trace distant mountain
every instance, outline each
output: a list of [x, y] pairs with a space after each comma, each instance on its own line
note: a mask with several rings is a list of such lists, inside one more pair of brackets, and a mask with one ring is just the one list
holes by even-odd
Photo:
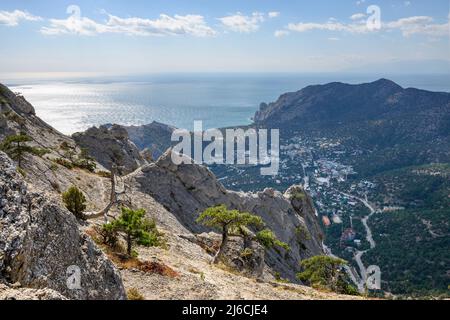
[[[405, 89], [386, 78], [370, 83], [353, 85], [335, 82], [330, 84], [309, 86], [297, 92], [283, 94], [276, 102], [268, 104], [263, 103], [254, 118], [255, 124], [260, 127], [282, 128], [281, 132], [284, 137], [292, 136], [294, 132], [303, 133], [308, 135], [338, 139], [345, 144], [371, 150], [370, 159], [361, 158], [359, 162], [370, 161], [376, 163], [376, 168], [364, 165], [361, 169], [367, 173], [391, 169], [397, 167], [434, 162], [450, 162], [450, 93], [432, 92], [411, 88]], [[395, 153], [386, 160], [385, 153]]]

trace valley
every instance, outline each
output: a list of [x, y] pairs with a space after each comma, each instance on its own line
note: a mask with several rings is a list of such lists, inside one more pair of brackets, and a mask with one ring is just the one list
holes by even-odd
[[[335, 83], [323, 86], [310, 86], [298, 92], [282, 95], [277, 102], [262, 105], [255, 117], [258, 127], [281, 128], [280, 173], [275, 177], [261, 177], [256, 174], [256, 167], [247, 166], [233, 167], [212, 167], [226, 187], [236, 190], [245, 190], [266, 185], [281, 191], [292, 183], [303, 184], [314, 199], [318, 218], [326, 233], [325, 245], [336, 255], [347, 260], [361, 277], [368, 265], [379, 265], [382, 273], [382, 289], [393, 294], [406, 294], [414, 292], [440, 294], [446, 295], [450, 262], [449, 253], [432, 243], [448, 241], [450, 233], [448, 218], [450, 214], [450, 187], [448, 182], [450, 157], [450, 139], [448, 133], [441, 129], [446, 128], [450, 103], [449, 95], [402, 88], [390, 81], [383, 79], [372, 83], [354, 86]], [[410, 260], [406, 264], [399, 262], [401, 252], [410, 250], [408, 245], [400, 241], [400, 235], [409, 228], [417, 239], [411, 239], [417, 257], [417, 261]], [[418, 271], [425, 256], [433, 255], [434, 262], [425, 270]], [[374, 96], [374, 100], [360, 99], [359, 90], [370, 96]], [[421, 101], [414, 102], [413, 98], [426, 97], [430, 102], [426, 105]], [[410, 110], [416, 110], [422, 117], [413, 117]], [[441, 284], [427, 279], [436, 278], [442, 279]], [[417, 216], [417, 223], [411, 220], [411, 216]], [[439, 234], [435, 228], [444, 228]], [[426, 230], [425, 238], [419, 235]], [[397, 97], [394, 103], [391, 96]], [[378, 253], [384, 258], [377, 258]]]

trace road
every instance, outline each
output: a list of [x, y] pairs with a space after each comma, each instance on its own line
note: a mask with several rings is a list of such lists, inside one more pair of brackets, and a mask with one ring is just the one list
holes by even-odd
[[[354, 273], [350, 270], [353, 268], [349, 268], [347, 271], [355, 284], [357, 285], [360, 292], [364, 292], [365, 288], [365, 282], [367, 270], [362, 261], [362, 256], [370, 250], [375, 248], [376, 244], [373, 238], [371, 229], [368, 225], [368, 220], [377, 212], [374, 208], [369, 202], [367, 198], [363, 199], [356, 196], [336, 190], [334, 190], [348, 197], [358, 201], [365, 205], [369, 210], [370, 214], [363, 218], [362, 221], [366, 231], [366, 238], [370, 245], [370, 249], [363, 251], [357, 250], [354, 258], [358, 266], [359, 270], [359, 277], [355, 277]], [[330, 253], [332, 252], [328, 249]]]
[[372, 205], [368, 202], [367, 198], [365, 199], [360, 198], [352, 195], [341, 192], [341, 194], [343, 194], [349, 197], [359, 201], [365, 205], [369, 210], [370, 214], [362, 219], [362, 222], [366, 230], [366, 238], [370, 245], [370, 249], [374, 249], [376, 246], [376, 244], [373, 238], [371, 230], [368, 225], [368, 221], [376, 212]]

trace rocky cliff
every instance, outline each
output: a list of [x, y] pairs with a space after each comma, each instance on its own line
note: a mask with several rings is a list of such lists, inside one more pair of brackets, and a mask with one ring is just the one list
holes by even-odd
[[125, 127], [129, 135], [130, 140], [133, 141], [140, 150], [147, 150], [151, 154], [153, 159], [159, 158], [172, 144], [171, 140], [171, 136], [175, 128], [171, 126], [164, 124], [156, 122], [152, 122], [152, 123], [140, 126], [129, 126]]
[[[49, 194], [33, 191], [33, 188], [26, 184], [16, 171], [16, 167], [6, 155], [0, 151], [0, 277], [6, 282], [29, 288], [40, 289], [49, 288], [70, 299], [122, 299], [126, 297], [120, 275], [113, 265], [85, 234], [79, 230], [78, 222], [73, 215], [59, 205], [59, 200], [55, 199]], [[76, 289], [69, 289], [67, 282], [69, 278], [68, 270], [69, 266], [76, 266], [81, 271], [80, 278], [80, 287]]]
[[127, 130], [123, 127], [118, 125], [94, 127], [86, 131], [81, 133], [77, 133], [72, 136], [76, 143], [81, 147], [87, 149], [90, 155], [106, 168], [111, 169], [112, 164], [116, 164], [121, 167], [120, 172], [123, 173], [130, 173], [146, 163], [146, 161], [140, 153], [136, 146], [129, 138]]
[[279, 251], [273, 250], [267, 253], [266, 261], [274, 273], [277, 273], [295, 282], [295, 274], [299, 269], [299, 263], [302, 259], [323, 253], [321, 243], [323, 236], [315, 216], [315, 211], [310, 198], [300, 186], [290, 188], [285, 194], [269, 189], [256, 193], [239, 193], [226, 190], [206, 167], [195, 165], [174, 165], [171, 159], [171, 153], [169, 149], [156, 163], [147, 165], [126, 177], [125, 181], [137, 190], [151, 196], [173, 214], [182, 225], [188, 230], [195, 233], [210, 231], [194, 222], [199, 214], [206, 208], [220, 204], [224, 204], [230, 208], [253, 213], [262, 217], [268, 227], [272, 229], [279, 239], [289, 244], [291, 251]]

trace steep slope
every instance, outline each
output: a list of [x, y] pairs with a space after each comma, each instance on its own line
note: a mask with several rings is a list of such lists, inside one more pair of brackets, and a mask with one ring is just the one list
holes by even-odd
[[[0, 142], [10, 135], [16, 135], [22, 132], [29, 136], [33, 140], [26, 144], [32, 147], [39, 148], [47, 152], [43, 157], [27, 154], [21, 168], [25, 171], [24, 179], [38, 189], [54, 192], [55, 196], [67, 190], [70, 186], [75, 185], [86, 191], [86, 195], [89, 205], [88, 209], [94, 211], [104, 207], [108, 197], [109, 179], [102, 178], [86, 170], [75, 168], [71, 169], [64, 166], [64, 162], [70, 162], [72, 158], [80, 157], [81, 149], [72, 138], [62, 134], [40, 119], [36, 114], [33, 106], [26, 101], [24, 97], [16, 95], [4, 86], [0, 85]], [[107, 170], [97, 161], [97, 171]]]
[[266, 260], [273, 273], [279, 273], [282, 277], [295, 281], [295, 274], [299, 267], [299, 263], [302, 259], [323, 253], [321, 242], [323, 237], [317, 222], [314, 209], [311, 200], [301, 187], [292, 187], [285, 195], [270, 189], [257, 193], [237, 193], [226, 190], [206, 167], [195, 165], [174, 165], [171, 159], [171, 152], [169, 149], [156, 163], [147, 165], [126, 177], [125, 181], [134, 189], [151, 196], [171, 212], [186, 229], [195, 233], [209, 231], [195, 222], [199, 214], [206, 208], [224, 203], [231, 209], [246, 211], [259, 215], [281, 240], [289, 244], [291, 248], [290, 252], [272, 250], [268, 255]]
[[[88, 237], [79, 230], [78, 223], [73, 215], [59, 206], [53, 197], [49, 194], [37, 193], [28, 185], [24, 181], [16, 171], [16, 167], [6, 155], [0, 152], [0, 224], [1, 228], [0, 239], [0, 277], [10, 283], [20, 283], [20, 286], [38, 289], [50, 288], [71, 299], [122, 299], [126, 297], [120, 275], [112, 264], [101, 252]], [[67, 283], [69, 275], [67, 270], [71, 266], [77, 266], [81, 272], [81, 286], [78, 290], [69, 289]]]

